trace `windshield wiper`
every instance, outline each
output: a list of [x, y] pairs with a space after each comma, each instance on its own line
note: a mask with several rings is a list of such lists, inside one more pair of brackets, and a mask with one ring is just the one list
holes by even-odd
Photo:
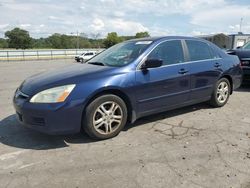
[[101, 66], [105, 66], [105, 64], [101, 62], [88, 62], [88, 64], [98, 65]]

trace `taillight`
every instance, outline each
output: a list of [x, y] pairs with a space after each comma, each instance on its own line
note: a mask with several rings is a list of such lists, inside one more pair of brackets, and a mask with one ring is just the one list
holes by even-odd
[[250, 61], [246, 60], [242, 60], [240, 64], [242, 65], [240, 66], [249, 66], [250, 65]]

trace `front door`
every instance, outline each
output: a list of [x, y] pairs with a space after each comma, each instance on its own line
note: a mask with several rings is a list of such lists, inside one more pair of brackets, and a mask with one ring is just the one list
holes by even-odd
[[171, 41], [166, 41], [160, 44], [148, 55], [147, 59], [159, 59], [163, 60], [163, 64], [161, 67], [148, 69], [148, 71], [136, 70], [136, 83], [137, 87], [136, 93], [139, 115], [144, 115], [163, 110], [167, 108], [172, 108], [188, 101], [189, 97], [190, 87], [190, 80], [189, 69], [188, 64], [184, 64], [184, 59], [183, 46], [181, 40], [169, 40]]

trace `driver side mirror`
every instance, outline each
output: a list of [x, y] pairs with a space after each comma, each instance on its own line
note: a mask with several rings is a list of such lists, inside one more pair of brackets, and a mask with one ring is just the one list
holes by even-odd
[[142, 64], [141, 69], [142, 70], [146, 70], [150, 68], [154, 68], [161, 67], [163, 63], [163, 60], [159, 59], [148, 59]]

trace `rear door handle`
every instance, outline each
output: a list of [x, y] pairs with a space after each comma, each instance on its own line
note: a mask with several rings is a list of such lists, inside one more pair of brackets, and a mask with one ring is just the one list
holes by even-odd
[[180, 69], [178, 73], [181, 74], [185, 74], [189, 72], [189, 71], [183, 68], [181, 69]]
[[215, 62], [214, 67], [218, 68], [222, 66], [220, 65], [222, 64], [216, 63]]

